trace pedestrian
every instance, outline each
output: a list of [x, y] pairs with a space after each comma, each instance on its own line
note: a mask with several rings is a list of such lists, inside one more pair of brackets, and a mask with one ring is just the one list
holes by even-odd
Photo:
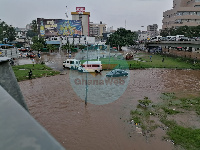
[[152, 63], [152, 56], [150, 56], [150, 60]]
[[164, 62], [164, 58], [163, 57], [162, 62]]
[[32, 79], [32, 70], [30, 69], [29, 73], [28, 71], [29, 77], [29, 79]]
[[34, 66], [35, 60], [33, 59], [32, 58], [33, 68]]
[[41, 55], [39, 51], [38, 54], [38, 58], [41, 59]]

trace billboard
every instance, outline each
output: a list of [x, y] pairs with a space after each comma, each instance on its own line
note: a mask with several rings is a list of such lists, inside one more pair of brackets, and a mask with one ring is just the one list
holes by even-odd
[[82, 29], [82, 24], [81, 20], [59, 20], [57, 23], [57, 27], [58, 35], [68, 36], [72, 36], [76, 37], [80, 35], [81, 35]]
[[76, 37], [82, 33], [82, 22], [79, 20], [69, 20], [55, 19], [51, 19], [37, 18], [37, 22], [40, 35], [40, 36], [44, 37], [59, 36], [57, 35], [64, 36], [72, 36]]

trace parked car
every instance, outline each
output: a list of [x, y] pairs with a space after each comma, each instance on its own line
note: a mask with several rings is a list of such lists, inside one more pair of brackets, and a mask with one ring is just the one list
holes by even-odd
[[117, 77], [124, 76], [128, 76], [128, 72], [124, 70], [120, 69], [116, 69], [114, 70], [113, 70], [107, 73], [106, 76], [109, 77]]
[[181, 36], [180, 41], [189, 41], [191, 40], [187, 37], [182, 37]]
[[176, 37], [172, 37], [168, 40], [171, 41], [176, 41]]

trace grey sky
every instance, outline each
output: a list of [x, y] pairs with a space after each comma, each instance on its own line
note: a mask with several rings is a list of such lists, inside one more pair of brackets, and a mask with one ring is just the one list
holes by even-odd
[[[146, 30], [146, 26], [153, 24], [158, 24], [160, 30], [162, 24], [163, 12], [172, 8], [173, 0], [0, 0], [0, 19], [6, 22], [6, 23], [15, 27], [24, 27], [33, 20], [37, 18], [56, 19], [66, 19], [65, 13], [66, 11], [66, 5], [69, 18], [67, 19], [71, 19], [71, 12], [75, 12], [77, 7], [85, 7], [86, 12], [90, 12], [90, 21], [95, 23], [99, 23], [101, 21], [109, 27], [113, 26], [114, 30], [120, 27], [125, 27], [125, 19], [126, 21], [126, 29], [135, 30], [133, 31], [140, 30]], [[140, 27], [144, 25], [144, 28]]]

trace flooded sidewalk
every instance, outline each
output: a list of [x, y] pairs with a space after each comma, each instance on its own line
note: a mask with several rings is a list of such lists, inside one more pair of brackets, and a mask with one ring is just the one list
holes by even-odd
[[156, 130], [156, 136], [146, 140], [146, 138], [141, 132], [137, 133], [134, 125], [130, 124], [130, 111], [136, 109], [139, 99], [143, 99], [145, 95], [154, 102], [157, 103], [160, 99], [160, 94], [163, 92], [172, 92], [188, 94], [196, 93], [200, 92], [199, 84], [200, 86], [200, 71], [196, 70], [179, 70], [157, 69], [149, 69], [145, 70], [130, 70], [130, 80], [127, 89], [119, 99], [111, 103], [103, 105], [96, 105], [88, 103], [86, 107], [84, 101], [76, 94], [71, 85], [70, 82], [69, 74], [41, 78], [19, 82], [19, 84], [29, 109], [31, 114], [40, 124], [46, 128], [48, 132], [54, 136], [65, 148], [73, 150], [77, 149], [90, 150], [94, 149], [97, 150], [109, 150], [111, 149], [120, 150], [124, 149], [129, 150], [173, 150], [174, 146], [171, 142], [163, 141], [161, 137], [165, 135], [163, 130]]

